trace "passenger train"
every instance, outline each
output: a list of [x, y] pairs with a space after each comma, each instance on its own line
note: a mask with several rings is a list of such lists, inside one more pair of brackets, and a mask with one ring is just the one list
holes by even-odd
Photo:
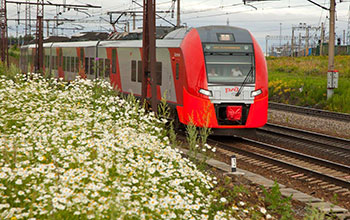
[[[173, 110], [175, 118], [184, 125], [193, 122], [198, 127], [208, 126], [218, 135], [235, 135], [262, 126], [267, 122], [268, 94], [268, 77], [265, 57], [259, 45], [250, 32], [242, 28], [227, 26], [206, 26], [195, 28], [180, 28], [168, 33], [161, 39], [156, 39], [156, 48], [157, 96], [159, 100], [165, 93], [168, 104]], [[59, 42], [44, 44], [44, 72], [68, 81], [74, 80], [78, 75], [84, 78], [92, 79], [99, 77], [109, 81], [114, 87], [125, 93], [131, 93], [139, 97], [141, 96], [142, 72], [142, 40], [107, 40], [103, 41]], [[35, 54], [35, 45], [23, 45], [21, 49], [20, 65], [23, 72], [33, 71], [33, 66]]]

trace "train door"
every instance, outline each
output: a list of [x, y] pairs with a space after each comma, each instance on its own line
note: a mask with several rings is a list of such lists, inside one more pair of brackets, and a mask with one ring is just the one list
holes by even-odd
[[78, 73], [81, 78], [86, 78], [85, 67], [85, 51], [83, 47], [79, 47], [81, 48], [77, 48], [78, 64], [77, 63], [78, 67], [77, 67], [78, 69]]
[[62, 48], [57, 48], [57, 62], [58, 66], [57, 70], [58, 74], [58, 77], [64, 79], [63, 61], [63, 53]]
[[107, 57], [110, 61], [110, 79], [112, 87], [121, 91], [122, 91], [122, 87], [120, 75], [120, 70], [119, 66], [118, 53], [117, 48], [107, 48]]
[[96, 72], [95, 58], [96, 54], [96, 47], [86, 47], [85, 50], [85, 73], [87, 78], [90, 79], [95, 79], [96, 75], [95, 76]]

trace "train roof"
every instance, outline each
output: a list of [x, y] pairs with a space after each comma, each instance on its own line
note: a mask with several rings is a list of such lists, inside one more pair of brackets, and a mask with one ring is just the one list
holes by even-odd
[[[249, 31], [245, 29], [237, 27], [229, 26], [205, 26], [201, 27], [195, 28], [197, 30], [201, 40], [201, 42], [206, 43], [253, 43], [252, 37]], [[142, 40], [105, 40], [103, 41], [90, 41], [58, 42], [44, 43], [44, 47], [54, 47], [52, 48], [59, 47], [67, 48], [78, 47], [97, 47], [97, 43], [99, 47], [113, 47], [126, 48], [131, 47], [142, 48]], [[183, 40], [186, 36], [193, 28], [183, 27], [170, 32], [162, 39], [156, 39], [156, 47], [160, 48], [164, 47], [179, 48]], [[34, 44], [21, 46], [23, 48], [35, 48]], [[222, 35], [225, 38], [221, 38]]]
[[[232, 26], [203, 26], [205, 27], [200, 27], [196, 28], [200, 36], [202, 42], [209, 43], [253, 43], [252, 37], [249, 31], [245, 29]], [[225, 39], [221, 39], [221, 35], [226, 35]]]
[[[195, 28], [200, 36], [201, 42], [206, 43], [225, 43], [223, 42], [230, 43], [253, 43], [251, 35], [249, 31], [245, 29], [237, 27], [231, 26], [205, 26], [201, 27]], [[168, 34], [163, 38], [165, 39], [184, 39], [187, 34], [193, 28], [189, 28], [183, 27], [185, 28], [180, 28], [173, 31]], [[220, 35], [223, 35], [221, 34], [227, 35], [231, 35], [232, 37], [226, 41], [220, 40]]]
[[[44, 47], [47, 48], [53, 47], [51, 48], [59, 47], [63, 48], [82, 47], [96, 47], [98, 43], [99, 48], [100, 47], [112, 47], [127, 48], [132, 47], [141, 48], [142, 46], [142, 40], [111, 40], [109, 41], [90, 41], [68, 42], [62, 42], [48, 43], [44, 43]], [[158, 48], [167, 47], [175, 48], [180, 47], [182, 40], [156, 40], [156, 45]], [[32, 45], [25, 45], [21, 47], [25, 48], [35, 48], [35, 44], [30, 44]]]

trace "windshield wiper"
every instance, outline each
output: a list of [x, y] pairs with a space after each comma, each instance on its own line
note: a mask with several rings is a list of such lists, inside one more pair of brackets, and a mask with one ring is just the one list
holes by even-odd
[[242, 89], [245, 85], [246, 84], [248, 79], [250, 75], [253, 71], [253, 67], [251, 67], [251, 68], [244, 80], [242, 84], [241, 85], [241, 86], [235, 96], [239, 96], [241, 93]]

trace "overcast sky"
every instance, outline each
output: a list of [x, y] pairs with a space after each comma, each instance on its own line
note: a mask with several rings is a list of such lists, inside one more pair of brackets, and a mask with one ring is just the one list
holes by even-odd
[[[244, 5], [241, 0], [181, 0], [181, 23], [193, 27], [208, 25], [225, 25], [228, 23], [233, 26], [243, 27], [251, 31], [260, 44], [263, 49], [265, 49], [265, 39], [266, 35], [279, 35], [282, 29], [282, 35], [291, 35], [292, 26], [296, 26], [300, 23], [305, 23], [312, 26], [320, 26], [323, 21], [326, 26], [326, 35], [328, 35], [328, 11], [316, 6], [305, 0], [288, 0], [256, 2], [249, 5]], [[102, 6], [102, 9], [92, 9], [82, 12], [60, 8], [52, 7], [45, 7], [45, 18], [53, 18], [59, 12], [63, 13], [59, 18], [78, 19], [79, 22], [69, 23], [67, 22], [59, 27], [83, 29], [74, 31], [71, 30], [59, 31], [60, 35], [69, 35], [82, 31], [105, 31], [112, 30], [110, 25], [106, 20], [110, 20], [107, 11], [138, 10], [142, 9], [130, 0], [59, 0], [51, 0], [50, 2], [56, 3], [79, 4], [90, 4]], [[337, 0], [337, 8], [336, 35], [342, 38], [343, 30], [347, 31], [349, 12], [349, 2], [343, 2], [341, 3]], [[157, 6], [157, 10], [168, 10], [172, 8], [173, 0], [156, 0]], [[8, 4], [8, 18], [17, 18], [17, 6], [13, 4]], [[16, 22], [9, 20], [10, 35], [16, 36]], [[176, 11], [173, 19], [171, 13], [159, 14], [167, 19], [172, 23], [176, 23]], [[321, 5], [329, 8], [329, 0], [313, 0]], [[19, 6], [20, 17], [24, 18], [25, 6]], [[24, 22], [21, 22], [18, 28], [20, 34], [24, 34]], [[156, 24], [165, 26], [170, 24], [158, 19]], [[319, 31], [310, 31], [310, 36], [319, 35]], [[36, 7], [32, 7], [32, 18], [34, 18], [36, 13]], [[269, 44], [279, 44], [279, 40], [269, 41]], [[128, 16], [120, 20], [125, 20], [129, 19], [132, 24], [132, 19]], [[118, 32], [124, 25], [118, 24]], [[141, 26], [142, 22], [138, 21], [136, 26]], [[138, 4], [142, 4], [142, 0], [137, 0]], [[306, 31], [299, 31], [304, 35]], [[35, 26], [33, 22], [33, 31]]]

